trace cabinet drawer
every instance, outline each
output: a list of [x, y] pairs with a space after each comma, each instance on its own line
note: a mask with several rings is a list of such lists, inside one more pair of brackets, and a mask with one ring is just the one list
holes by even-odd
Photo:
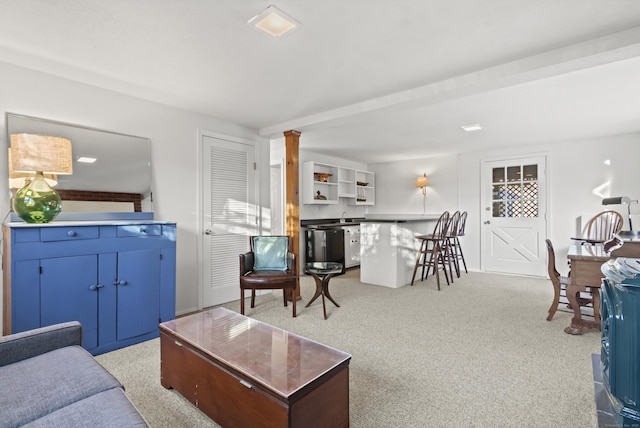
[[63, 241], [70, 240], [91, 239], [95, 239], [99, 237], [99, 227], [79, 226], [71, 226], [67, 227], [54, 227], [52, 228], [44, 227], [40, 229], [40, 233], [41, 241], [45, 242], [48, 241]]
[[117, 237], [132, 237], [155, 236], [162, 236], [162, 225], [144, 224], [138, 224], [136, 225], [126, 225], [117, 227]]

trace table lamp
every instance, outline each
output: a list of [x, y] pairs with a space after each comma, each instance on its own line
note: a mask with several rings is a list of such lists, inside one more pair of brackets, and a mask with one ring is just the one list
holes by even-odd
[[13, 198], [13, 209], [20, 218], [29, 223], [48, 223], [58, 215], [62, 207], [61, 200], [57, 192], [49, 186], [45, 179], [45, 174], [52, 174], [63, 175], [72, 173], [72, 148], [70, 140], [58, 137], [21, 133], [23, 134], [11, 134], [11, 165], [9, 169], [13, 174], [28, 173], [33, 174], [32, 178], [26, 182], [24, 186], [17, 191]]

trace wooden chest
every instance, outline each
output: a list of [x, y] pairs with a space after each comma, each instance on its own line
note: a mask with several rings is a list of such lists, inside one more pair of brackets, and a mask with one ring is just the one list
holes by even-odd
[[226, 427], [349, 427], [349, 369], [350, 355], [223, 308], [210, 310], [160, 324], [161, 352], [161, 383], [166, 388], [173, 388], [220, 425]]

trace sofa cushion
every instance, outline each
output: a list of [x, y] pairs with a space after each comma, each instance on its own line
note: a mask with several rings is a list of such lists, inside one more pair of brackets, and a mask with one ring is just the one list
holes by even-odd
[[122, 386], [119, 381], [108, 372], [85, 350], [78, 346], [69, 346], [1, 367], [0, 368], [0, 402], [3, 406], [0, 427], [18, 426], [38, 419], [52, 412], [100, 392]]
[[144, 427], [148, 426], [142, 417], [125, 395], [123, 389], [117, 388], [102, 392], [76, 402], [44, 416], [23, 426], [30, 428], [83, 428], [87, 427], [98, 428], [105, 428], [110, 427], [117, 428]]

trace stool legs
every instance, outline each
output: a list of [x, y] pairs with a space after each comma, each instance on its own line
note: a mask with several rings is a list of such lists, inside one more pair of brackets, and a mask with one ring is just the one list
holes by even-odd
[[[448, 286], [450, 283], [451, 269], [450, 258], [445, 256], [443, 253], [446, 249], [446, 244], [444, 247], [439, 239], [424, 239], [418, 238], [421, 242], [414, 268], [411, 284], [412, 286], [415, 280], [416, 274], [419, 267], [422, 267], [421, 280], [422, 281], [427, 278], [430, 270], [436, 276], [436, 280], [438, 289], [440, 291], [439, 267], [441, 264]], [[445, 258], [448, 262], [449, 268], [449, 273], [447, 273], [447, 269], [445, 263]], [[429, 248], [429, 242], [431, 242], [431, 248]], [[426, 276], [425, 273], [425, 267], [426, 269]]]

